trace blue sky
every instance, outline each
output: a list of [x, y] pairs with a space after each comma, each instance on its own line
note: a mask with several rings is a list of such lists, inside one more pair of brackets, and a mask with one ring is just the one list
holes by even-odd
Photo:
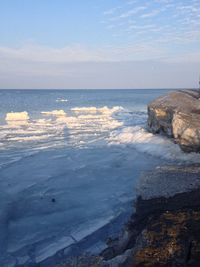
[[173, 87], [196, 87], [200, 68], [200, 0], [194, 0], [72, 0], [0, 0], [0, 88], [150, 88]]

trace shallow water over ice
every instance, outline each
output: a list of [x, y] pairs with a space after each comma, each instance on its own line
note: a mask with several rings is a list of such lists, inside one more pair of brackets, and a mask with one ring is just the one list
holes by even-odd
[[146, 104], [157, 96], [163, 94], [162, 90], [148, 90], [134, 91], [126, 90], [112, 91], [108, 90], [96, 91], [58, 91], [5, 91], [1, 90], [2, 109], [0, 116], [0, 184], [1, 188], [0, 201], [0, 230], [1, 266], [16, 266], [23, 262], [36, 264], [53, 255], [58, 251], [74, 244], [106, 224], [130, 207], [130, 203], [134, 198], [135, 194], [134, 190], [141, 172], [151, 169], [160, 164], [172, 161], [183, 162], [200, 162], [199, 155], [194, 154], [186, 155], [168, 139], [158, 136], [154, 136], [145, 130], [147, 116], [146, 111]]

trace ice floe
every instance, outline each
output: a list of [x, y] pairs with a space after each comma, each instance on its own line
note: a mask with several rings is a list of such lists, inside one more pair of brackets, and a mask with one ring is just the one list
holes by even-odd
[[29, 119], [29, 116], [27, 112], [25, 111], [23, 112], [11, 112], [6, 114], [6, 121], [25, 121]]

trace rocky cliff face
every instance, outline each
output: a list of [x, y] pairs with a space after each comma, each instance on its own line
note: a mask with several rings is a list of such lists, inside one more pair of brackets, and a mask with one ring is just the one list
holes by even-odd
[[196, 90], [185, 90], [181, 91], [177, 91], [164, 96], [158, 98], [152, 102], [148, 106], [148, 126], [149, 130], [153, 133], [161, 133], [174, 138], [177, 143], [179, 144], [183, 151], [188, 152], [200, 152], [200, 91]]

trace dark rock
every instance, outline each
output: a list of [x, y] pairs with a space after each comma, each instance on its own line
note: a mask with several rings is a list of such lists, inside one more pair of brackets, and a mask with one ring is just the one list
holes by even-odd
[[102, 258], [98, 256], [85, 255], [81, 255], [83, 256], [75, 257], [71, 258], [67, 260], [61, 264], [60, 264], [55, 267], [100, 267], [100, 263], [102, 262]]

